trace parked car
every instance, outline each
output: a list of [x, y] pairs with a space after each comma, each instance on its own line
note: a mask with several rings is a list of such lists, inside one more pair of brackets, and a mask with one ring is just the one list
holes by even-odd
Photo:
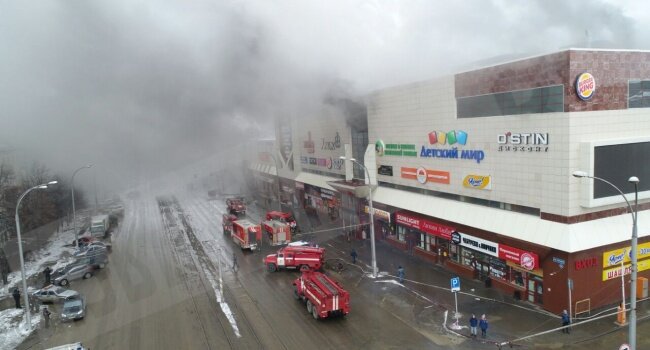
[[61, 275], [55, 278], [54, 284], [61, 286], [67, 286], [70, 281], [82, 278], [85, 279], [92, 277], [94, 268], [92, 265], [84, 264], [72, 264], [67, 267], [62, 271]]
[[32, 293], [33, 297], [43, 302], [56, 302], [70, 298], [78, 297], [79, 293], [73, 290], [65, 289], [61, 287], [53, 285], [49, 285]]
[[62, 321], [79, 320], [85, 318], [86, 309], [86, 305], [85, 298], [81, 297], [82, 298], [69, 299], [64, 302], [60, 317]]
[[[88, 245], [93, 242], [94, 242], [98, 241], [94, 238], [89, 236], [86, 236], [78, 238], [78, 242], [79, 247], [83, 247]], [[75, 246], [75, 242], [73, 239], [72, 244], [74, 246]]]
[[107, 249], [106, 245], [96, 244], [98, 242], [94, 242], [82, 248], [81, 247], [74, 252], [73, 256], [76, 257], [89, 256], [93, 256], [99, 254], [105, 254], [107, 253]]
[[68, 344], [46, 349], [47, 350], [86, 350], [86, 348], [84, 348], [82, 343], [78, 342], [76, 343]]

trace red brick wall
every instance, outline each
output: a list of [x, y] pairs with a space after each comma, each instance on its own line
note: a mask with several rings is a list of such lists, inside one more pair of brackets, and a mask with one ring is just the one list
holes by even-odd
[[[553, 85], [564, 84], [565, 96], [564, 100], [565, 112], [627, 109], [628, 79], [650, 79], [650, 53], [644, 52], [600, 51], [593, 51], [573, 50], [560, 52], [547, 55], [518, 61], [458, 74], [455, 77], [455, 97], [463, 97], [511, 91]], [[594, 76], [596, 84], [596, 91], [593, 97], [588, 101], [584, 101], [578, 98], [575, 89], [575, 81], [578, 75], [584, 72], [589, 72]]]
[[414, 255], [433, 263], [437, 263], [437, 254], [432, 252], [428, 252], [418, 247], [414, 247]]
[[[628, 79], [650, 79], [650, 53], [641, 52], [589, 51], [570, 51], [570, 68], [569, 72], [570, 82], [569, 94], [565, 98], [565, 106], [568, 99], [570, 101], [568, 111], [585, 111], [604, 110], [627, 109]], [[583, 101], [578, 98], [575, 91], [575, 80], [579, 74], [584, 72], [589, 72], [594, 76], [596, 84], [596, 91], [592, 99], [588, 101]]]

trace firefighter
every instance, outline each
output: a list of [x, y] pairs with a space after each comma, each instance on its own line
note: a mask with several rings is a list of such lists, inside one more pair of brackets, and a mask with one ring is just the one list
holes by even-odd
[[356, 260], [358, 255], [355, 249], [353, 247], [352, 250], [350, 254], [351, 255], [353, 264], [356, 264]]
[[233, 265], [232, 270], [236, 272], [238, 269], [238, 265], [237, 258], [235, 253], [233, 253]]

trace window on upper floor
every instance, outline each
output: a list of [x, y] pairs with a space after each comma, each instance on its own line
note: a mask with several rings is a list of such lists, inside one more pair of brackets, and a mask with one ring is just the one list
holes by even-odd
[[457, 118], [463, 118], [527, 114], [562, 112], [564, 111], [564, 89], [563, 85], [555, 85], [546, 87], [482, 95], [457, 98]]
[[630, 80], [628, 86], [628, 108], [646, 108], [650, 107], [650, 80]]

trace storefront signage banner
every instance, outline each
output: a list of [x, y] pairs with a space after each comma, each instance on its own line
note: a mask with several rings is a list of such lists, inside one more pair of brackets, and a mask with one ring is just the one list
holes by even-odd
[[321, 195], [321, 197], [325, 199], [331, 199], [335, 197], [335, 193], [333, 191], [326, 189], [322, 188], [320, 189]]
[[495, 257], [499, 257], [499, 244], [463, 233], [460, 233], [460, 245], [481, 252]]
[[506, 260], [511, 261], [524, 268], [528, 270], [531, 270], [539, 268], [539, 258], [537, 254], [529, 252], [516, 248], [501, 244], [498, 248], [499, 254], [499, 258]]
[[[603, 253], [603, 268], [605, 269], [614, 266], [620, 266], [622, 260], [626, 263], [631, 262], [630, 257], [631, 247], [627, 246], [629, 247], [621, 248]], [[640, 260], [646, 258], [650, 258], [650, 242], [638, 244], [637, 258]]]
[[381, 165], [378, 168], [378, 174], [380, 175], [389, 176], [393, 176], [393, 166]]
[[[390, 224], [390, 213], [386, 211], [375, 208], [373, 208], [373, 215], [380, 218], [387, 220]], [[365, 206], [364, 211], [367, 215], [369, 212], [369, 207], [367, 206]]]
[[423, 219], [414, 217], [404, 213], [396, 213], [396, 222], [402, 225], [419, 230], [422, 232], [441, 237], [448, 240], [451, 238], [451, 234], [454, 230], [453, 228], [448, 226]]
[[304, 184], [300, 182], [296, 182], [295, 185], [296, 188], [299, 189], [303, 189], [304, 191]]
[[421, 184], [425, 184], [429, 182], [445, 184], [450, 184], [450, 173], [445, 171], [426, 169], [422, 167], [417, 168], [401, 167], [401, 177], [407, 179], [412, 179], [416, 180]]
[[491, 176], [487, 175], [476, 175], [470, 174], [465, 177], [463, 181], [463, 187], [468, 188], [486, 190], [491, 190]]
[[487, 240], [463, 233], [458, 233], [460, 240], [460, 245], [493, 256], [509, 261], [529, 271], [539, 268], [539, 258], [537, 254]]
[[[602, 276], [602, 280], [605, 281], [613, 279], [620, 278], [621, 274], [620, 262], [619, 266], [603, 270]], [[650, 270], [650, 259], [646, 259], [644, 260], [638, 261], [637, 270], [639, 272], [643, 271]], [[631, 264], [624, 264], [624, 275], [627, 275], [631, 273]]]

